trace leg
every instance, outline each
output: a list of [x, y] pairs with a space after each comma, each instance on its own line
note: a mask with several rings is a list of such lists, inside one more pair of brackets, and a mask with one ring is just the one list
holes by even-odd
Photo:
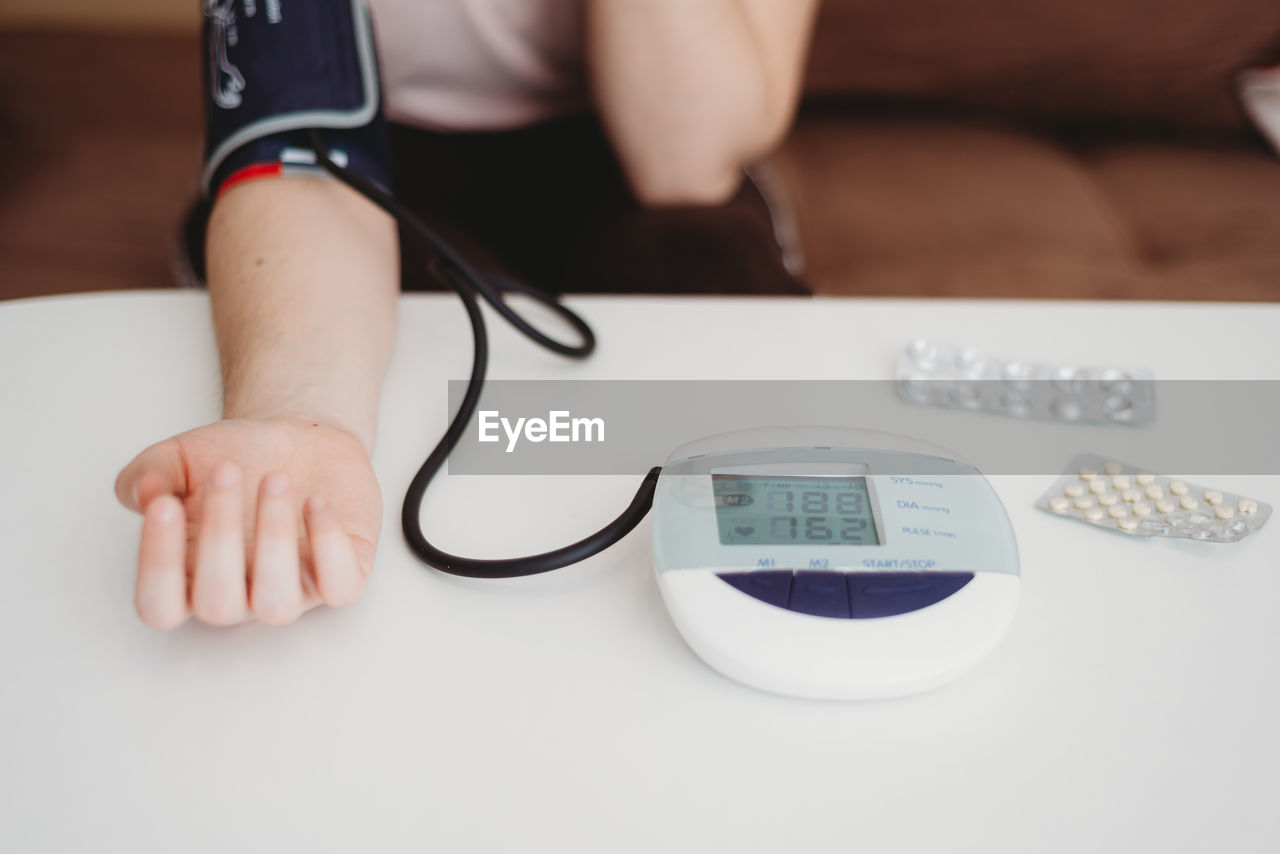
[[746, 180], [729, 203], [717, 206], [646, 209], [632, 203], [603, 208], [570, 255], [571, 266], [565, 279], [565, 290], [655, 293], [778, 294], [808, 295], [810, 290], [787, 270], [775, 233], [769, 209], [757, 186]]
[[[634, 200], [602, 130], [594, 117], [575, 117], [510, 132], [479, 134], [442, 134], [400, 127], [393, 129], [392, 144], [397, 194], [480, 264], [517, 274], [544, 288], [559, 292], [808, 294], [808, 290], [786, 269], [774, 233], [769, 208], [754, 185], [746, 181], [734, 199], [722, 206], [645, 209]], [[402, 241], [406, 288], [422, 288], [426, 256], [408, 241]]]

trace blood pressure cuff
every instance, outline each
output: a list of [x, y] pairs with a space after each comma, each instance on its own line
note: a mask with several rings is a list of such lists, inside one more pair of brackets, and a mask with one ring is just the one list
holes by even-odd
[[231, 179], [296, 171], [321, 171], [307, 137], [310, 130], [322, 130], [333, 160], [387, 188], [389, 184], [389, 152], [381, 107], [377, 65], [370, 20], [364, 0], [311, 0], [287, 4], [280, 0], [204, 0], [206, 143], [202, 188], [207, 199]]

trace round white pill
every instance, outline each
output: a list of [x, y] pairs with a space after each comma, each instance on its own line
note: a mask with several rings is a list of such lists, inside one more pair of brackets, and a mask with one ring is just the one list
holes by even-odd
[[1223, 499], [1223, 495], [1220, 491], [1214, 490], [1208, 490], [1203, 493], [1203, 500], [1208, 504], [1212, 506], [1216, 506], [1222, 503]]
[[1107, 369], [1102, 371], [1097, 381], [1100, 388], [1118, 395], [1127, 395], [1131, 393], [1134, 385], [1133, 378], [1129, 373], [1118, 369]]
[[973, 383], [962, 382], [955, 385], [950, 392], [951, 401], [962, 407], [973, 409], [979, 408], [982, 404], [981, 389]]
[[1122, 473], [1123, 467], [1121, 463], [1114, 461], [1109, 461], [1104, 466], [1104, 470], [1107, 475], [1118, 475]]
[[917, 339], [909, 343], [906, 351], [909, 358], [924, 366], [933, 367], [938, 358], [938, 346], [933, 342], [927, 339]]
[[1108, 493], [1103, 495], [1098, 495], [1097, 500], [1098, 504], [1105, 507], [1109, 507], [1118, 503], [1119, 499], [1115, 493]]
[[1256, 513], [1258, 509], [1258, 503], [1252, 499], [1240, 499], [1237, 505], [1239, 512], [1246, 515], [1250, 515]]
[[1170, 514], [1175, 512], [1176, 508], [1175, 504], [1167, 500], [1158, 500], [1155, 506], [1157, 511], [1163, 514]]
[[1118, 528], [1125, 530], [1135, 530], [1138, 526], [1138, 521], [1131, 518], [1126, 518], [1118, 521]]
[[1175, 496], [1182, 496], [1188, 494], [1189, 489], [1185, 483], [1178, 481], [1174, 481], [1169, 484], [1168, 489], [1169, 493]]
[[1086, 496], [1077, 498], [1074, 501], [1074, 506], [1078, 509], [1087, 509], [1094, 506], [1094, 503], [1092, 498]]
[[1198, 508], [1200, 502], [1188, 495], [1183, 495], [1179, 502], [1179, 506], [1184, 510], [1194, 510]]
[[973, 348], [966, 347], [957, 354], [955, 361], [956, 365], [970, 377], [974, 379], [980, 379], [992, 369], [994, 360]]
[[1128, 514], [1127, 508], [1120, 505], [1111, 507], [1107, 512], [1109, 516], [1114, 519], [1118, 519], [1126, 517]]
[[1107, 492], [1108, 488], [1106, 482], [1101, 480], [1095, 480], [1088, 483], [1089, 492], [1096, 494], [1101, 494]]
[[1164, 497], [1164, 492], [1161, 486], [1154, 484], [1146, 486], [1145, 494], [1148, 499], [1154, 500], [1159, 499]]
[[1064, 490], [1064, 494], [1070, 498], [1078, 497], [1084, 494], [1085, 490], [1085, 486], [1082, 484], [1070, 484]]
[[1102, 520], [1105, 515], [1103, 511], [1097, 508], [1092, 508], [1084, 512], [1084, 518], [1092, 522], [1096, 522]]
[[1138, 485], [1146, 486], [1152, 484], [1155, 478], [1153, 474], [1143, 472], [1145, 473], [1140, 473], [1135, 476], [1135, 480]]
[[1053, 401], [1050, 405], [1050, 411], [1056, 419], [1067, 421], [1079, 421], [1084, 414], [1084, 411], [1080, 403], [1070, 399], [1061, 398]]
[[[1083, 391], [1084, 383], [1079, 371], [1075, 368], [1070, 366], [1056, 366], [1052, 371], [1050, 382], [1053, 387], [1069, 395], [1078, 395]], [[1054, 403], [1060, 403], [1063, 401], [1059, 400]]]
[[1133, 399], [1121, 395], [1113, 395], [1106, 398], [1101, 405], [1100, 410], [1103, 415], [1113, 420], [1122, 422], [1132, 420], [1135, 414]]
[[1067, 511], [1071, 506], [1071, 502], [1068, 498], [1062, 497], [1055, 497], [1049, 501], [1050, 508], [1055, 512], [1062, 513]]
[[1128, 489], [1123, 492], [1122, 497], [1125, 502], [1134, 503], [1142, 499], [1142, 493], [1136, 489]]
[[1012, 361], [1004, 364], [1002, 372], [1005, 382], [1010, 386], [1020, 391], [1026, 391], [1033, 387], [1033, 378], [1036, 373], [1036, 366], [1030, 363], [1019, 361]]
[[1112, 482], [1112, 487], [1118, 490], [1125, 490], [1130, 488], [1131, 484], [1130, 478], [1123, 475], [1113, 477]]
[[1224, 505], [1215, 507], [1214, 513], [1217, 518], [1224, 520], [1232, 518], [1234, 515], [1234, 508]]
[[1022, 395], [1012, 392], [1008, 392], [1000, 396], [1000, 401], [1002, 406], [1007, 414], [1014, 417], [1025, 417], [1031, 412], [1031, 405]]
[[1152, 506], [1144, 502], [1138, 502], [1133, 505], [1132, 511], [1135, 516], [1144, 517], [1149, 516], [1152, 512]]
[[1096, 470], [1089, 468], [1082, 468], [1079, 472], [1079, 478], [1083, 481], [1090, 481], [1095, 479], [1099, 476]]

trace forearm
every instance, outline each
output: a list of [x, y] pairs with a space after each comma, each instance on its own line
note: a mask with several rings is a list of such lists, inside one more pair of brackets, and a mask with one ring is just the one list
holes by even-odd
[[234, 188], [215, 204], [207, 239], [208, 280], [222, 368], [225, 418], [288, 416], [321, 421], [351, 431], [371, 452], [374, 442], [381, 386], [392, 347], [399, 282], [396, 232], [392, 220], [345, 186], [323, 179], [293, 178], [250, 182]]
[[638, 196], [649, 202], [720, 202], [737, 187], [742, 166], [770, 150], [786, 131], [793, 115], [814, 6], [813, 0], [587, 0], [588, 59], [596, 103]]

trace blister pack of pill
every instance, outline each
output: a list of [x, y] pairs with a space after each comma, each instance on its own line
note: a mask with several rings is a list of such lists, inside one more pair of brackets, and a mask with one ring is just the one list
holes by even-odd
[[1144, 536], [1173, 537], [1221, 543], [1238, 541], [1262, 527], [1271, 514], [1271, 506], [1246, 496], [1200, 486], [1095, 455], [1076, 456], [1051, 488], [1036, 502], [1036, 506], [1048, 512], [1123, 533]]
[[962, 347], [926, 339], [917, 339], [906, 346], [897, 363], [898, 393], [908, 402], [1000, 414], [1012, 417], [1065, 422], [1089, 423], [1146, 424], [1155, 419], [1155, 391], [1152, 371], [1143, 368], [1083, 367], [998, 358], [969, 347]]

